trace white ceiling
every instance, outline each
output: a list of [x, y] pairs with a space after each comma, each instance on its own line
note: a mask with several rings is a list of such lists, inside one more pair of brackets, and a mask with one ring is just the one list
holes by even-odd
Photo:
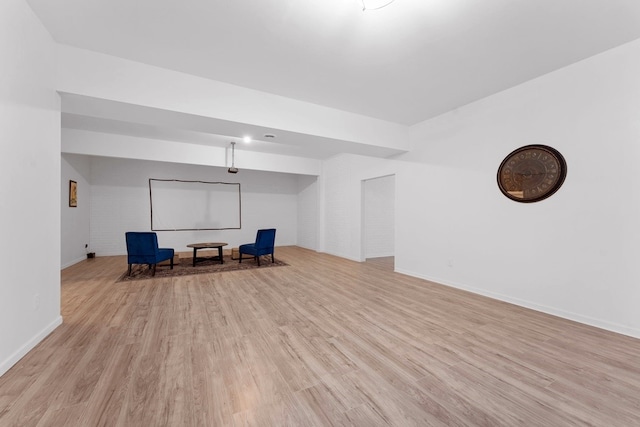
[[[640, 0], [398, 0], [382, 10], [363, 12], [358, 0], [27, 0], [57, 42], [113, 55], [149, 64], [406, 125], [414, 124], [640, 37]], [[82, 128], [78, 116], [67, 120]]]

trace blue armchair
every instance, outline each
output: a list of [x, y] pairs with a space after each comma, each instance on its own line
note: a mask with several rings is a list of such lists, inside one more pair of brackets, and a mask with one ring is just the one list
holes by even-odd
[[242, 263], [242, 254], [246, 254], [253, 255], [257, 261], [259, 267], [260, 264], [260, 256], [271, 254], [272, 263], [275, 262], [274, 257], [274, 246], [276, 229], [258, 229], [255, 243], [245, 244], [239, 246], [239, 262]]
[[157, 234], [154, 232], [125, 232], [128, 256], [128, 275], [131, 275], [132, 264], [148, 264], [150, 269], [152, 269], [152, 275], [155, 275], [157, 263], [170, 259], [170, 266], [173, 270], [174, 249], [170, 248], [158, 248]]

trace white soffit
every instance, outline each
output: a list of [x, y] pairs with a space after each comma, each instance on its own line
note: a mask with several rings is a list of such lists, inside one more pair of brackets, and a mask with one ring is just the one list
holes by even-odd
[[[388, 146], [380, 146], [336, 139], [278, 129], [262, 127], [248, 124], [178, 112], [71, 94], [61, 93], [62, 117], [62, 127], [105, 134], [125, 135], [153, 140], [162, 140], [217, 147], [228, 147], [231, 141], [238, 142], [238, 149], [281, 155], [323, 159], [342, 153], [346, 153], [385, 158], [395, 156], [406, 151]], [[253, 140], [249, 143], [242, 142], [242, 135], [251, 135]], [[273, 134], [274, 138], [264, 136]]]

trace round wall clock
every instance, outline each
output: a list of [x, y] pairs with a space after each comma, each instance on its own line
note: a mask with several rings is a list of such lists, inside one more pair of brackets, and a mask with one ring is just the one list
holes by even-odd
[[543, 200], [556, 192], [562, 185], [566, 176], [567, 167], [564, 158], [556, 149], [543, 145], [529, 145], [517, 149], [508, 155], [501, 164], [498, 170], [497, 179], [499, 188], [505, 196], [515, 201], [527, 203]]

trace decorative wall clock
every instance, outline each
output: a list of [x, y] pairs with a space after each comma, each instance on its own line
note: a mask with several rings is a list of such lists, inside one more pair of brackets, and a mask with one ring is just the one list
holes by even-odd
[[498, 170], [497, 179], [499, 188], [506, 197], [519, 202], [527, 203], [540, 201], [554, 194], [562, 185], [566, 176], [567, 169], [565, 160], [561, 154], [553, 148], [543, 145], [529, 145], [517, 149], [508, 155], [501, 164]]

